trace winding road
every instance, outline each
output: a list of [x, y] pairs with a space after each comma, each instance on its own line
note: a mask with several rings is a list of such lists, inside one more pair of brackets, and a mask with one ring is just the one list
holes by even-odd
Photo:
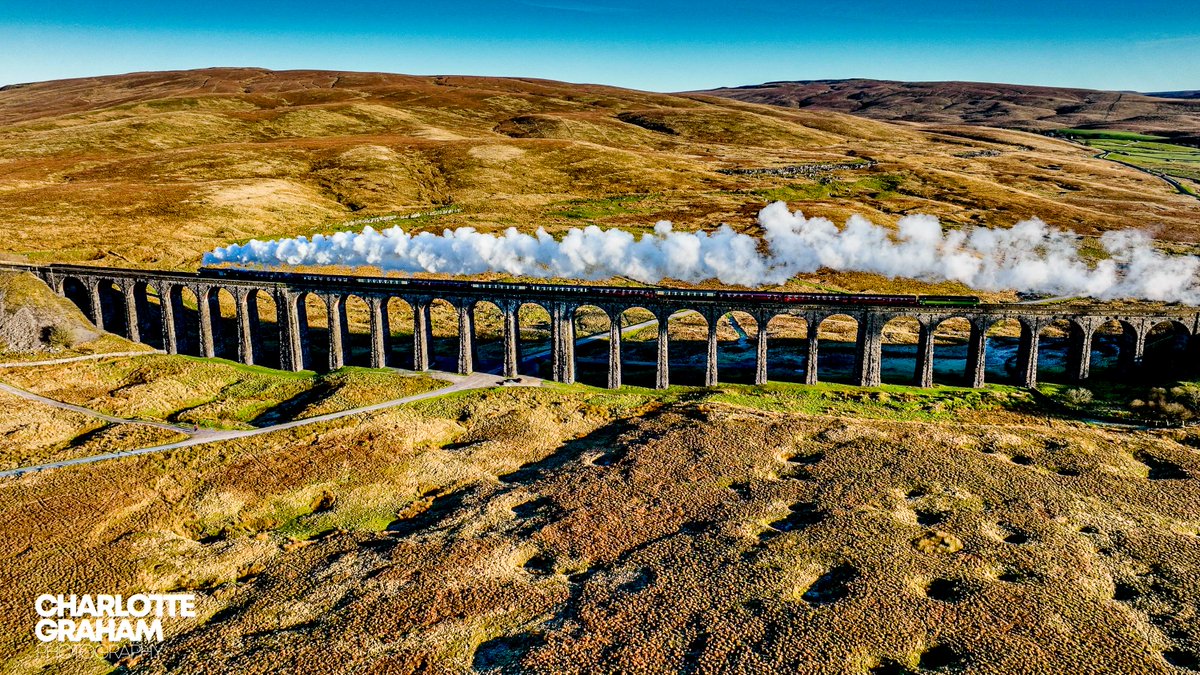
[[35, 361], [17, 361], [0, 363], [0, 368], [14, 368], [44, 366], [115, 357], [131, 357], [167, 354], [162, 350], [142, 350], [136, 351], [102, 353]]
[[[26, 474], [120, 458], [167, 451], [214, 442], [248, 437], [325, 422], [345, 417], [372, 412], [413, 402], [443, 396], [461, 391], [502, 386], [503, 378], [497, 374], [477, 373], [465, 376], [442, 373], [429, 373], [434, 377], [452, 382], [450, 386], [419, 394], [328, 414], [247, 430], [228, 430], [198, 429], [190, 425], [179, 425], [155, 421], [120, 418], [83, 407], [54, 400], [0, 382], [0, 390], [34, 402], [90, 416], [115, 424], [140, 424], [172, 431], [186, 435], [186, 439], [172, 443], [70, 459], [0, 471], [0, 478], [19, 477]], [[125, 357], [164, 354], [162, 350], [106, 353], [37, 361], [24, 361], [0, 363], [0, 369], [42, 366], [115, 357]], [[656, 318], [621, 328], [622, 335], [628, 334], [659, 323]], [[547, 346], [522, 354], [522, 362], [547, 355], [551, 349]], [[577, 344], [609, 339], [606, 331], [577, 338]], [[523, 375], [519, 380], [529, 386], [540, 386], [540, 380]]]
[[[1, 383], [0, 390], [37, 402], [99, 418], [111, 423], [148, 425], [185, 434], [190, 437], [180, 441], [130, 450], [107, 453], [0, 471], [0, 478], [17, 477], [30, 473], [120, 458], [167, 451], [219, 441], [243, 438], [325, 422], [345, 417], [377, 411], [421, 400], [443, 396], [462, 391], [500, 386], [504, 380], [496, 375], [477, 373], [467, 376], [459, 376], [437, 373], [432, 376], [453, 382], [449, 386], [423, 393], [370, 405], [248, 430], [220, 430], [202, 429], [197, 431], [190, 427], [158, 422], [119, 418], [88, 409], [47, 398]], [[539, 385], [540, 381], [522, 377], [533, 386]], [[41, 365], [50, 364], [54, 361], [42, 361]], [[117, 356], [116, 353], [102, 356]]]
[[[1157, 171], [1128, 162], [1110, 157], [1111, 150], [1105, 150], [1093, 156], [1096, 159], [1101, 159], [1125, 166], [1149, 175], [1154, 176], [1164, 181], [1174, 188], [1178, 193], [1198, 199], [1200, 199], [1200, 195], [1197, 195], [1190, 191], [1177, 179], [1164, 173]], [[1071, 142], [1081, 145], [1090, 149], [1096, 149], [1083, 142], [1073, 139], [1067, 139]]]

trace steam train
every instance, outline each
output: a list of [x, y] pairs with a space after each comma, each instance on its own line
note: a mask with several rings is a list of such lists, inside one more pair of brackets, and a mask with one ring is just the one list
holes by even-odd
[[642, 287], [593, 286], [517, 283], [507, 283], [390, 277], [365, 277], [334, 275], [320, 275], [262, 270], [202, 267], [199, 271], [200, 277], [285, 283], [348, 283], [365, 283], [371, 286], [396, 287], [418, 291], [445, 292], [514, 291], [552, 295], [586, 294], [592, 296], [646, 300], [681, 300], [766, 302], [792, 304], [895, 306], [977, 306], [981, 300], [975, 296], [862, 294], [838, 293], [795, 293]]

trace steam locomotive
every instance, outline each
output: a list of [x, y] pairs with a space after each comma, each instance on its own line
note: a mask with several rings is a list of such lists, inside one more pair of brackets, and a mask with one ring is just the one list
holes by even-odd
[[334, 275], [320, 275], [262, 270], [202, 267], [198, 273], [203, 277], [285, 283], [366, 283], [372, 286], [395, 287], [420, 291], [440, 292], [517, 291], [537, 294], [558, 295], [583, 294], [624, 299], [659, 300], [663, 299], [680, 300], [768, 302], [790, 304], [857, 305], [884, 306], [977, 306], [981, 300], [975, 296], [862, 294], [838, 293], [795, 293], [643, 287], [593, 286], [466, 281], [388, 277], [365, 277]]

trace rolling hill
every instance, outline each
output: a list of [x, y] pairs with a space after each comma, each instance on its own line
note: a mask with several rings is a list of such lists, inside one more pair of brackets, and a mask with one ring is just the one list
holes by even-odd
[[861, 79], [773, 82], [757, 85], [714, 89], [706, 93], [748, 102], [771, 104], [792, 108], [837, 111], [881, 120], [914, 122], [930, 124], [966, 124], [1020, 129], [1037, 132], [1066, 128], [1118, 129], [1161, 134], [1177, 138], [1200, 138], [1200, 104], [1194, 100], [1196, 92], [1168, 92], [1157, 94], [966, 82], [902, 82]]
[[449, 214], [401, 221], [417, 229], [469, 225], [485, 230], [545, 227], [552, 232], [592, 222], [644, 231], [664, 217], [686, 230], [725, 223], [754, 234], [754, 215], [767, 202], [782, 199], [809, 214], [842, 219], [859, 212], [883, 224], [914, 211], [935, 214], [951, 225], [980, 224], [1007, 226], [1032, 215], [1088, 235], [1126, 226], [1148, 228], [1164, 239], [1188, 242], [1200, 240], [1200, 204], [1150, 175], [1094, 158], [1092, 149], [1034, 134], [949, 123], [893, 124], [837, 112], [787, 109], [703, 95], [671, 95], [541, 80], [223, 68], [65, 80], [5, 87], [0, 96], [0, 253], [29, 259], [193, 269], [205, 251], [233, 242], [362, 227], [362, 219], [450, 210]]
[[[1200, 670], [1200, 432], [1092, 422], [1111, 407], [1129, 416], [1156, 395], [1193, 416], [1200, 389], [1189, 383], [1097, 381], [1094, 391], [1048, 381], [1037, 393], [995, 383], [985, 389], [725, 384], [714, 388], [600, 390], [583, 384], [482, 389], [210, 443], [33, 473], [0, 481], [0, 555], [12, 581], [0, 587], [0, 664], [12, 673], [707, 673], [1185, 673]], [[753, 214], [771, 199], [839, 220], [855, 212], [889, 224], [906, 212], [934, 213], [951, 225], [1007, 225], [1032, 214], [1087, 235], [1115, 228], [1143, 227], [1172, 242], [1200, 241], [1200, 203], [1145, 172], [1095, 157], [1099, 149], [1033, 133], [946, 121], [893, 123], [832, 111], [791, 109], [700, 94], [670, 95], [536, 80], [214, 69], [37, 83], [0, 90], [0, 254], [31, 259], [170, 268], [194, 267], [205, 250], [235, 241], [401, 222], [408, 228], [562, 229], [592, 222], [643, 231], [663, 217], [688, 230], [725, 221], [753, 234]], [[426, 376], [350, 367], [322, 376], [177, 355], [115, 356], [3, 369], [0, 380], [32, 393], [119, 417], [116, 423], [1, 391], [0, 460], [15, 466], [161, 443], [163, 428], [127, 431], [143, 421], [238, 429], [356, 407], [437, 386]], [[33, 597], [77, 590], [108, 593], [185, 592], [196, 596], [198, 617], [168, 621], [162, 644], [53, 649], [35, 640]], [[683, 316], [668, 326], [674, 368], [707, 351], [706, 325]], [[789, 376], [779, 356], [801, 344], [796, 321], [770, 327], [774, 379]], [[908, 282], [822, 272], [804, 281], [854, 289], [897, 288]], [[753, 355], [749, 332], [727, 320], [718, 329], [722, 354]], [[49, 301], [50, 291], [13, 278], [6, 307]], [[456, 339], [457, 316], [449, 305], [431, 320], [444, 355]], [[348, 338], [365, 344], [368, 309], [347, 299]], [[525, 316], [523, 344], [550, 342], [549, 316]], [[813, 333], [822, 343], [847, 341], [855, 327], [835, 319]], [[624, 349], [649, 354], [658, 326], [626, 336]], [[481, 351], [499, 347], [498, 325], [480, 310]], [[962, 341], [957, 328], [938, 336], [939, 360]], [[1094, 375], [1121, 362], [1098, 342]], [[916, 341], [889, 330], [890, 344]]]
[[1149, 92], [1145, 95], [1156, 97], [1178, 99], [1200, 99], [1200, 90], [1184, 90], [1180, 91], [1154, 92]]

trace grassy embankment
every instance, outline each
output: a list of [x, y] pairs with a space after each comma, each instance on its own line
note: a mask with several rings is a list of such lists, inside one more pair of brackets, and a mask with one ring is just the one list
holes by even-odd
[[32, 401], [4, 392], [0, 392], [0, 408], [5, 412], [0, 418], [0, 470], [4, 470], [123, 450], [128, 450], [174, 442], [186, 437], [182, 434], [142, 424], [114, 424], [80, 413], [60, 409]]
[[123, 418], [162, 421], [219, 428], [243, 429], [373, 404], [446, 386], [430, 377], [352, 367], [321, 375], [307, 371], [292, 373], [226, 361], [182, 356], [151, 355], [144, 357], [110, 359], [10, 370], [0, 374], [5, 381], [35, 393]]

